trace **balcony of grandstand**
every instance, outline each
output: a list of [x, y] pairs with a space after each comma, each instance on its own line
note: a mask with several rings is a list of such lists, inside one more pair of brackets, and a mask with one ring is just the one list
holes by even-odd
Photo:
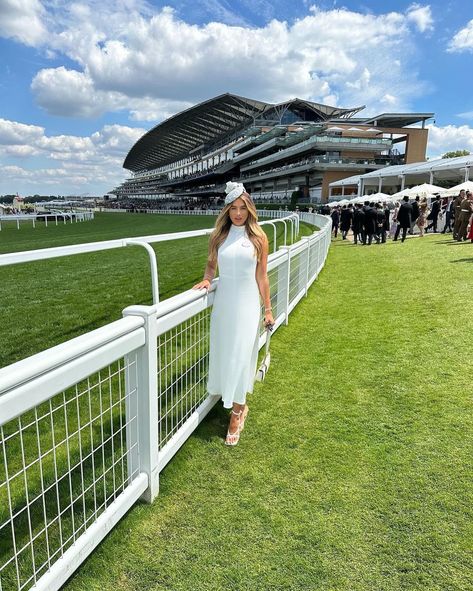
[[[367, 118], [356, 116], [364, 107], [344, 109], [298, 99], [293, 99], [276, 105], [225, 93], [177, 114], [156, 126], [138, 140], [127, 155], [124, 165], [133, 175], [112, 192], [120, 198], [158, 198], [171, 193], [178, 200], [194, 195], [211, 200], [221, 194], [227, 180], [242, 180], [250, 194], [289, 194], [296, 189], [307, 198], [316, 195], [327, 200], [329, 183], [357, 174], [364, 174], [388, 166], [424, 161], [428, 132], [424, 124], [434, 113], [389, 113]], [[421, 127], [409, 127], [418, 123]]]

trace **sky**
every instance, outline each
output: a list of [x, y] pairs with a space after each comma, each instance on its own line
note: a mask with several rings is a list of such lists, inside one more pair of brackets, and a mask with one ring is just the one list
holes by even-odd
[[383, 0], [308, 1], [302, 0], [171, 0], [167, 2], [142, 0], [0, 0], [0, 194], [18, 193], [22, 195], [104, 195], [130, 175], [122, 167], [126, 154], [141, 135], [168, 117], [199, 102], [226, 92], [274, 103], [296, 97], [341, 107], [366, 106], [359, 116], [391, 112], [435, 112], [429, 123], [428, 158], [436, 158], [448, 150], [473, 149], [473, 0], [434, 0], [430, 3]]

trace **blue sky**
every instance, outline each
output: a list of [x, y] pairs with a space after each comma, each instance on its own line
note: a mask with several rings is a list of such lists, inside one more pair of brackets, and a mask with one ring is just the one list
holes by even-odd
[[466, 0], [416, 2], [367, 0], [363, 1], [204, 0], [200, 2], [188, 0], [162, 2], [142, 0], [80, 0], [76, 2], [57, 0], [0, 0], [0, 193], [69, 195], [105, 193], [127, 177], [121, 166], [126, 153], [141, 134], [165, 118], [197, 102], [225, 92], [276, 102], [297, 96], [346, 108], [366, 104], [365, 114], [412, 111], [436, 113], [430, 124], [428, 156], [437, 157], [447, 150], [466, 148], [473, 151], [473, 103], [470, 80], [473, 62], [473, 2]]

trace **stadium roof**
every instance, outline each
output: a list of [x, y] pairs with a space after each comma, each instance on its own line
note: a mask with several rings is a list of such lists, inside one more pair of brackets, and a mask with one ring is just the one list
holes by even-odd
[[124, 161], [124, 168], [135, 172], [157, 168], [183, 158], [187, 158], [192, 151], [226, 136], [233, 131], [243, 127], [254, 119], [270, 111], [282, 112], [291, 107], [310, 110], [324, 121], [332, 117], [348, 117], [363, 108], [345, 109], [310, 102], [299, 99], [294, 99], [276, 105], [227, 93], [198, 104], [173, 116], [156, 126], [141, 137], [130, 150]]
[[425, 121], [434, 117], [434, 113], [384, 113], [377, 116], [365, 120], [365, 124], [377, 124], [378, 126], [396, 128], [412, 125], [421, 121]]
[[401, 176], [429, 174], [431, 172], [439, 175], [439, 178], [453, 178], [464, 173], [466, 169], [473, 168], [473, 155], [465, 156], [448, 159], [442, 159], [440, 158], [428, 161], [400, 165], [390, 166], [359, 175], [351, 176], [340, 180], [334, 181], [329, 184], [331, 188], [357, 184], [361, 178], [365, 182], [371, 179], [376, 179], [376, 183], [380, 177], [384, 180], [393, 177], [397, 183]]

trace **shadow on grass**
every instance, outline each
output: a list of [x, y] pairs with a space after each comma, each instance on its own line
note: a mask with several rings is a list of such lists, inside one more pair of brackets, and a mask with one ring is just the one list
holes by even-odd
[[439, 244], [451, 246], [455, 245], [456, 246], [461, 245], [470, 244], [470, 242], [464, 241], [458, 241], [454, 240], [448, 241], [441, 240], [443, 241], [437, 241], [433, 243], [435, 244]]
[[224, 408], [220, 399], [207, 416], [205, 420], [199, 426], [197, 430], [193, 432], [193, 437], [200, 439], [206, 443], [215, 437], [217, 437], [224, 439], [226, 435], [229, 419], [229, 411]]
[[473, 263], [473, 256], [469, 258], [456, 259], [456, 260], [449, 261], [452, 263]]

